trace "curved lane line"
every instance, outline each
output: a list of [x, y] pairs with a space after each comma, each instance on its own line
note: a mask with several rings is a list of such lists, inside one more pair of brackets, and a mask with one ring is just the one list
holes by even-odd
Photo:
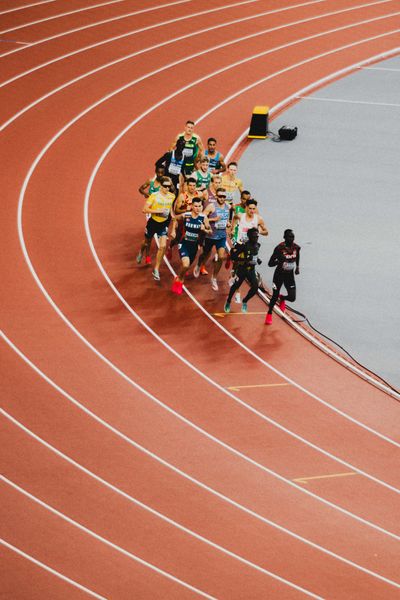
[[52, 507], [33, 495], [2, 475], [0, 475], [0, 480], [20, 493], [58, 517], [80, 530], [121, 554], [147, 567], [156, 572], [205, 598], [212, 600], [217, 600], [213, 597], [202, 591], [154, 565], [110, 541], [91, 530]]
[[43, 0], [40, 2], [38, 2], [21, 6], [9, 9], [2, 11], [0, 11], [0, 15], [18, 11], [44, 4], [48, 4], [49, 3], [57, 1], [55, 0]]
[[[15, 27], [0, 31], [0, 35], [35, 25], [78, 13], [87, 11], [109, 5], [120, 3], [126, 0], [107, 0], [109, 1], [94, 5], [55, 15], [20, 25]], [[157, 10], [166, 6], [167, 7], [173, 5], [191, 2], [193, 0], [177, 0], [177, 1], [164, 5], [155, 6], [150, 8], [140, 10], [136, 12], [136, 14], [146, 12]]]
[[[188, 34], [178, 36], [142, 49], [100, 66], [84, 75], [88, 75], [128, 59], [171, 44], [198, 35], [240, 23], [272, 14], [284, 12], [297, 8], [327, 1], [328, 0], [311, 0], [311, 1], [280, 9], [271, 10], [236, 19], [194, 31]], [[59, 56], [18, 74], [0, 84], [0, 88], [5, 86], [23, 77], [52, 64], [94, 48], [128, 37], [159, 27], [172, 24], [181, 21], [215, 12], [222, 9], [217, 8], [203, 11], [187, 16], [178, 17], [167, 21], [137, 29], [121, 35], [94, 43], [85, 47], [72, 51], [64, 55]], [[269, 29], [253, 34], [253, 36], [274, 30], [275, 29]], [[234, 7], [241, 3], [237, 3], [223, 7], [226, 9]], [[374, 1], [365, 6], [379, 4], [379, 0]], [[243, 38], [237, 38], [236, 41], [240, 41], [247, 38], [247, 36]], [[351, 9], [345, 9], [337, 12], [346, 12]], [[313, 18], [303, 20], [306, 22], [313, 19]], [[390, 3], [393, 0], [383, 0]], [[224, 47], [224, 44], [215, 47]], [[79, 77], [71, 81], [79, 80]], [[366, 5], [360, 5], [361, 8]], [[279, 28], [288, 26], [284, 25]]]
[[[192, 18], [203, 14], [215, 12], [238, 6], [261, 1], [262, 0], [244, 0], [232, 4], [206, 10], [177, 18], [163, 21], [159, 23], [110, 38], [83, 48], [73, 53], [74, 54], [87, 49], [126, 37], [145, 31], [156, 28], [179, 21]], [[59, 34], [33, 42], [30, 46], [35, 46], [67, 35], [95, 27], [103, 24], [107, 24], [111, 22], [133, 16], [142, 12], [147, 12], [154, 9], [143, 9], [145, 10], [137, 11], [97, 22], [84, 26], [79, 27]], [[15, 49], [0, 55], [1, 58], [24, 49]], [[158, 8], [163, 8], [175, 4], [179, 4], [180, 0], [177, 1], [177, 2], [159, 6]], [[328, 0], [313, 0], [313, 2], [322, 2]], [[383, 0], [385, 2], [392, 1], [394, 0]]]
[[[191, 476], [158, 456], [132, 440], [92, 413], [61, 388], [52, 382], [52, 384], [61, 394], [75, 405], [104, 425], [137, 449], [190, 482], [256, 519], [315, 549], [357, 569], [381, 580], [400, 589], [400, 584], [384, 577], [318, 544], [272, 521], [219, 492]], [[6, 418], [38, 442], [89, 476], [116, 493], [133, 502], [137, 502], [134, 498], [119, 488], [111, 484], [99, 476], [84, 467], [41, 438], [0, 407], [0, 413]], [[170, 522], [176, 524], [171, 519]]]
[[[313, 598], [321, 598], [308, 590], [254, 563], [234, 553], [212, 541], [182, 525], [119, 489], [81, 465], [46, 442], [45, 445], [63, 459], [111, 490], [147, 512], [169, 524], [181, 531], [193, 537], [209, 546], [259, 572], [301, 592]], [[58, 511], [22, 488], [4, 476], [0, 476], [4, 481], [34, 501], [40, 504], [52, 512], [59, 514]], [[63, 513], [61, 513], [62, 517], [69, 518]], [[89, 530], [90, 534], [95, 532]], [[36, 438], [42, 442], [41, 438]]]
[[20, 549], [1, 538], [0, 539], [0, 544], [31, 562], [38, 566], [44, 570], [59, 578], [84, 592], [93, 597], [99, 600], [109, 600], [102, 596], [101, 596], [68, 577], [57, 571], [28, 554], [24, 552]]
[[[345, 418], [391, 444], [400, 447], [399, 443], [369, 427], [323, 400], [302, 386], [286, 376], [281, 372], [260, 357], [232, 335], [202, 307], [203, 312], [225, 333], [239, 345], [265, 366], [302, 391], [314, 399], [328, 407]], [[91, 175], [86, 193], [85, 204], [88, 204], [90, 194], [92, 185], [97, 173], [106, 157], [111, 150], [127, 132], [141, 120], [160, 106], [182, 92], [214, 75], [228, 68], [224, 68], [217, 71], [210, 75], [201, 78], [187, 85], [163, 99], [148, 109], [127, 126], [109, 145], [103, 153], [96, 165]], [[375, 39], [381, 38], [396, 33], [400, 30], [396, 30], [343, 46], [337, 49], [329, 51], [305, 60], [272, 74], [244, 88], [232, 96], [217, 105], [199, 118], [203, 119], [220, 106], [229, 100], [258, 85], [283, 73], [338, 51]], [[106, 276], [105, 270], [102, 266], [95, 251], [90, 232], [87, 215], [87, 205], [85, 211], [85, 225], [90, 246], [93, 254], [98, 265], [104, 276]], [[117, 292], [115, 287], [107, 276], [107, 281], [116, 294]], [[190, 296], [192, 300], [194, 299], [190, 292], [185, 288], [186, 293]], [[125, 306], [131, 311], [131, 308], [128, 303], [124, 301]], [[123, 298], [118, 291], [118, 297]], [[246, 58], [239, 62], [246, 62]], [[389, 486], [392, 490], [398, 490]], [[347, 467], [350, 464], [344, 463]], [[350, 466], [351, 470], [355, 467]]]
[[[135, 52], [100, 66], [66, 82], [35, 100], [17, 112], [0, 126], [0, 131], [5, 130], [9, 125], [36, 105], [64, 89], [96, 73], [134, 57], [182, 40], [188, 38], [233, 24], [238, 24], [253, 18], [280, 11], [267, 11], [267, 13], [261, 13], [252, 17], [246, 17], [211, 27], [206, 28], [190, 34], [180, 36]], [[356, 7], [331, 12], [301, 20], [292, 22], [235, 39], [202, 51], [184, 58], [182, 62], [192, 59], [212, 51], [261, 35], [289, 27], [310, 22], [314, 20], [347, 12], [351, 10], [368, 7], [380, 2], [367, 3]], [[61, 60], [62, 57], [48, 62], [43, 65], [34, 68], [11, 79], [0, 84], [0, 88], [17, 79], [21, 78], [27, 74], [33, 72], [46, 65]], [[166, 65], [165, 68], [169, 68], [172, 65]]]
[[[108, 98], [108, 96], [90, 107], [78, 115], [58, 132], [42, 150], [33, 163], [30, 168], [21, 190], [20, 199], [18, 209], [18, 232], [24, 257], [34, 278], [42, 292], [56, 311], [67, 324], [70, 327], [77, 333], [82, 340], [89, 344], [89, 342], [74, 328], [48, 294], [36, 273], [30, 260], [26, 247], [23, 235], [22, 220], [22, 212], [24, 197], [29, 181], [37, 165], [43, 156], [54, 142], [74, 123], [96, 105]], [[186, 361], [187, 366], [196, 371], [203, 378], [252, 412], [306, 444], [321, 453], [339, 462], [347, 467], [388, 488], [397, 493], [400, 493], [396, 488], [361, 470], [349, 463], [342, 460], [285, 428], [284, 427], [248, 405], [213, 381], [192, 365]], [[149, 113], [153, 111], [155, 107], [152, 107], [126, 128], [119, 136], [120, 137], [139, 120]], [[144, 322], [140, 320], [145, 327], [164, 344], [165, 344]], [[183, 358], [171, 348], [167, 345], [165, 346], [181, 360], [185, 362]], [[172, 97], [178, 94], [181, 90], [160, 101], [159, 105], [165, 102]], [[127, 308], [134, 315], [136, 319], [140, 319], [136, 313], [133, 313], [131, 308], [126, 303]], [[111, 365], [109, 361], [99, 353], [99, 355]], [[93, 247], [92, 251], [94, 256], [97, 256]], [[113, 143], [117, 142], [119, 138], [116, 138]], [[185, 87], [192, 87], [193, 83]], [[112, 287], [112, 281], [108, 282]]]

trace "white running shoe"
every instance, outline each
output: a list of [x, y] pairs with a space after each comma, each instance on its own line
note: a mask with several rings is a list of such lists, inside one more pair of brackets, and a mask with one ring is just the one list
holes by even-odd
[[154, 269], [152, 273], [154, 280], [159, 281], [160, 281], [160, 275], [158, 269]]
[[237, 303], [239, 304], [241, 303], [241, 299], [240, 292], [236, 292], [234, 300], [236, 304]]
[[216, 278], [212, 277], [211, 278], [211, 286], [214, 291], [218, 291], [219, 289], [218, 283]]
[[229, 288], [230, 287], [234, 284], [234, 283], [236, 279], [235, 277], [230, 277], [228, 281]]
[[198, 264], [197, 263], [193, 270], [193, 276], [196, 278], [198, 278], [200, 274], [200, 268]]

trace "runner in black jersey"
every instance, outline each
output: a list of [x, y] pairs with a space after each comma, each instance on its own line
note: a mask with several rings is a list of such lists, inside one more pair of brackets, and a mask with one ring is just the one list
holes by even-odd
[[[295, 236], [291, 229], [284, 230], [284, 241], [275, 247], [274, 251], [268, 263], [270, 267], [276, 267], [273, 277], [273, 283], [272, 287], [273, 291], [265, 321], [266, 324], [272, 324], [272, 311], [279, 297], [279, 308], [284, 312], [286, 308], [286, 301], [294, 302], [296, 295], [296, 287], [294, 275], [300, 273], [299, 267], [300, 257], [300, 246], [294, 243]], [[286, 296], [278, 294], [283, 284], [288, 292]]]
[[171, 238], [175, 238], [177, 224], [179, 220], [183, 220], [185, 233], [181, 243], [179, 245], [179, 251], [182, 265], [180, 270], [172, 285], [172, 291], [177, 294], [182, 294], [183, 281], [186, 273], [196, 256], [199, 245], [199, 237], [201, 232], [211, 233], [211, 229], [207, 217], [202, 212], [203, 207], [201, 198], [193, 198], [191, 210], [180, 215], [174, 217], [171, 233]]
[[233, 260], [237, 263], [235, 280], [230, 289], [224, 308], [225, 313], [230, 313], [230, 306], [233, 296], [245, 280], [249, 281], [250, 289], [243, 299], [242, 304], [242, 312], [247, 314], [247, 303], [256, 293], [258, 289], [258, 282], [255, 270], [256, 264], [261, 264], [262, 261], [258, 258], [258, 254], [260, 246], [258, 242], [259, 230], [255, 227], [248, 230], [247, 234], [248, 238], [247, 242], [237, 244], [231, 252]]

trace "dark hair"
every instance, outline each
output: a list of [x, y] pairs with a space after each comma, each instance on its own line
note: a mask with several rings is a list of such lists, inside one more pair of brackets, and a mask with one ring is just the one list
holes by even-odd
[[189, 183], [194, 183], [196, 184], [197, 182], [195, 178], [191, 177], [189, 177], [186, 182]]
[[194, 121], [190, 120], [187, 120], [185, 124], [185, 125], [190, 124], [195, 125]]
[[192, 199], [192, 204], [195, 203], [201, 203], [203, 202], [201, 198], [197, 196]]
[[217, 143], [217, 140], [215, 138], [212, 137], [208, 138], [207, 143], [207, 144], [213, 141], [213, 142]]
[[216, 189], [216, 193], [221, 192], [222, 192], [226, 193], [226, 189], [222, 187], [220, 187]]
[[249, 198], [246, 202], [246, 207], [250, 206], [252, 204], [256, 206], [258, 205], [256, 204], [258, 204], [256, 200], [252, 198]]
[[237, 162], [232, 161], [232, 163], [231, 161], [228, 165], [228, 169], [231, 165], [237, 166]]
[[284, 239], [289, 235], [293, 236], [294, 238], [294, 234], [292, 229], [287, 229], [285, 230], [283, 235]]
[[254, 227], [249, 229], [248, 228], [247, 235], [249, 239], [251, 235], [256, 234], [257, 236], [259, 235], [258, 228]]
[[250, 195], [251, 197], [251, 193], [247, 190], [243, 190], [241, 193], [241, 196], [239, 197], [243, 198], [244, 195]]

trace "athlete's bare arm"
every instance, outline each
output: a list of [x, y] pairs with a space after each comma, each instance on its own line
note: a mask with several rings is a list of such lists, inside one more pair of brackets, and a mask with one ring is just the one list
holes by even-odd
[[260, 217], [259, 219], [258, 226], [259, 232], [261, 235], [268, 236], [269, 233], [267, 228], [266, 227], [264, 220]]
[[201, 229], [207, 233], [211, 233], [212, 231], [209, 221], [208, 217], [205, 214], [204, 219], [204, 221], [202, 227], [201, 225]]
[[149, 187], [151, 182], [150, 179], [148, 179], [140, 186], [138, 190], [140, 194], [144, 196], [146, 198], [148, 198], [150, 194], [148, 192]]

